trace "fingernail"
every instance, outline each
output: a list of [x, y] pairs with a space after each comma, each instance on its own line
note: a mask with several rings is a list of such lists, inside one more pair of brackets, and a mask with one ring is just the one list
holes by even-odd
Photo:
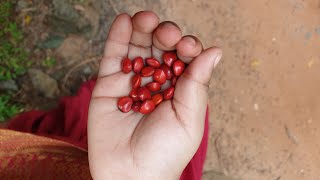
[[214, 61], [214, 68], [217, 66], [220, 61], [222, 57], [222, 55], [220, 52], [216, 57]]
[[175, 27], [179, 29], [180, 30], [179, 26], [175, 23], [171, 21], [165, 21], [161, 23], [162, 26], [166, 26], [171, 27], [169, 26], [174, 27]]
[[191, 36], [187, 36], [183, 38], [185, 39], [183, 40], [186, 40], [190, 45], [195, 46], [196, 44], [196, 40]]

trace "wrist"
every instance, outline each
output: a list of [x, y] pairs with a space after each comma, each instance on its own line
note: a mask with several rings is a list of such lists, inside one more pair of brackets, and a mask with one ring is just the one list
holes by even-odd
[[127, 179], [134, 180], [151, 180], [149, 179], [156, 180], [178, 180], [180, 177], [180, 175], [176, 175], [167, 173], [159, 174], [159, 172], [154, 173], [150, 172], [147, 173], [143, 172], [131, 172], [127, 170], [122, 170], [124, 171], [119, 170], [113, 171], [115, 170], [110, 170], [112, 171], [107, 171], [103, 172], [106, 174], [100, 174], [102, 173], [96, 174], [92, 173], [92, 178], [95, 180], [129, 180]]

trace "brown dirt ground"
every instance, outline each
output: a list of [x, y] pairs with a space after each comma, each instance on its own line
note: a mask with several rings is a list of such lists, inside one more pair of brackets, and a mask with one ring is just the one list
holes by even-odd
[[[82, 57], [71, 57], [78, 60], [64, 62], [57, 57], [58, 65], [50, 69], [42, 70], [52, 76], [62, 71], [61, 77], [57, 78], [63, 95], [72, 93], [79, 84], [92, 76], [77, 76], [82, 67], [88, 65], [96, 72], [97, 64], [97, 58], [103, 47], [103, 40], [106, 36], [109, 25], [118, 12], [127, 12], [133, 15], [136, 11], [148, 9], [157, 12], [162, 20], [169, 20], [177, 22], [185, 34], [192, 34], [198, 36], [206, 47], [213, 45], [220, 46], [224, 51], [224, 56], [222, 62], [214, 72], [210, 90], [210, 139], [207, 159], [204, 174], [204, 180], [223, 179], [216, 172], [238, 179], [272, 179], [277, 180], [288, 179], [292, 180], [299, 179], [320, 179], [320, 157], [319, 143], [320, 133], [320, 98], [317, 94], [320, 90], [320, 0], [280, 0], [276, 1], [266, 0], [255, 1], [249, 0], [210, 0], [159, 1], [151, 0], [120, 1], [112, 0], [88, 0], [99, 4], [91, 3], [105, 19], [105, 23], [100, 23], [100, 29], [97, 28], [97, 38], [83, 42], [81, 37], [70, 36], [70, 43], [65, 44], [64, 49], [69, 47], [75, 41], [87, 45], [88, 53]], [[47, 100], [32, 96], [32, 89], [26, 88], [20, 98], [26, 102], [30, 101], [29, 108], [35, 108]], [[35, 37], [30, 36], [29, 39], [40, 39], [47, 35], [45, 26], [37, 26], [37, 20], [33, 19], [34, 25], [30, 25], [29, 32], [33, 32], [32, 26], [41, 31], [40, 35], [35, 32]], [[46, 56], [58, 54], [58, 50], [49, 50], [33, 53], [34, 58], [42, 59]]]

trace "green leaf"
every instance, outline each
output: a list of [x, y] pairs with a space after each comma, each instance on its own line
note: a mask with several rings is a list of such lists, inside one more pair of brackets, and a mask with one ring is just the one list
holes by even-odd
[[48, 67], [52, 67], [52, 66], [56, 65], [56, 59], [54, 58], [48, 57], [42, 61], [42, 66]]
[[9, 94], [3, 94], [5, 95], [0, 95], [0, 122], [3, 122], [19, 113], [23, 110], [22, 109], [20, 105], [12, 104], [10, 103], [11, 97]]

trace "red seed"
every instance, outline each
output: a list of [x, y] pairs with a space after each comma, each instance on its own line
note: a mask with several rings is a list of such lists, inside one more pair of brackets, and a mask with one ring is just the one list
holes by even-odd
[[148, 58], [147, 57], [146, 62], [149, 66], [156, 68], [159, 68], [161, 64], [160, 63], [159, 61], [154, 58]]
[[149, 90], [152, 92], [155, 92], [161, 90], [161, 84], [158, 82], [151, 82], [146, 85], [146, 86], [148, 89]]
[[136, 73], [140, 73], [140, 72], [144, 65], [143, 60], [141, 57], [138, 57], [134, 59], [132, 64], [133, 68], [132, 66], [134, 72]]
[[176, 82], [178, 78], [177, 76], [173, 76], [172, 80], [171, 81], [171, 85], [174, 86], [175, 86]]
[[122, 71], [127, 74], [128, 73], [132, 70], [132, 64], [130, 59], [128, 58], [124, 58], [122, 61]]
[[180, 76], [183, 72], [185, 68], [185, 63], [180, 60], [176, 60], [173, 64], [173, 71], [176, 76]]
[[160, 84], [164, 84], [166, 81], [166, 76], [164, 70], [160, 69], [156, 69], [153, 75], [153, 80], [160, 83]]
[[140, 75], [138, 74], [136, 74], [132, 79], [132, 88], [135, 89], [140, 87], [142, 79]]
[[134, 102], [132, 106], [132, 110], [135, 112], [139, 112], [141, 107], [141, 104], [143, 103], [139, 102]]
[[171, 67], [174, 61], [177, 60], [177, 56], [176, 53], [172, 52], [165, 52], [163, 55], [163, 60], [166, 65], [170, 67]]
[[133, 99], [130, 97], [122, 97], [120, 98], [119, 99], [117, 105], [118, 105], [118, 109], [123, 112], [126, 113], [130, 111], [133, 103]]
[[164, 70], [165, 76], [166, 74], [166, 79], [169, 80], [173, 77], [173, 70], [172, 72], [171, 68], [164, 64], [162, 64], [160, 68], [163, 70]]
[[143, 67], [141, 71], [141, 76], [143, 77], [147, 77], [152, 76], [155, 70], [153, 67]]
[[152, 99], [152, 100], [156, 106], [160, 104], [163, 100], [163, 98], [162, 94], [158, 93], [159, 94], [154, 94], [151, 99]]
[[138, 89], [137, 92], [138, 96], [141, 101], [144, 101], [151, 98], [151, 93], [146, 87], [142, 87]]
[[152, 112], [155, 108], [155, 105], [153, 101], [151, 100], [147, 100], [145, 101], [141, 104], [140, 113], [144, 114], [148, 114]]
[[134, 102], [139, 101], [140, 101], [140, 97], [139, 99], [137, 91], [136, 89], [132, 89], [129, 95], [133, 100]]
[[163, 91], [163, 98], [166, 100], [172, 99], [172, 98], [174, 94], [174, 87], [171, 87]]

